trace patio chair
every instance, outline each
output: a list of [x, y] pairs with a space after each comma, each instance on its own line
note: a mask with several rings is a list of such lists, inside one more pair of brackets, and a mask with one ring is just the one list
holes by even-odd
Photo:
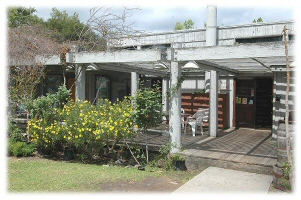
[[184, 129], [185, 125], [185, 120], [184, 122], [185, 118], [184, 120], [185, 111], [182, 107], [181, 109], [181, 128]]
[[187, 124], [189, 124], [191, 126], [192, 132], [193, 137], [195, 137], [196, 132], [197, 128], [197, 126], [200, 126], [201, 128], [201, 133], [203, 136], [203, 122], [208, 122], [209, 120], [209, 109], [200, 109], [192, 116], [187, 117], [187, 119], [185, 125], [184, 134], [186, 134], [187, 128]]

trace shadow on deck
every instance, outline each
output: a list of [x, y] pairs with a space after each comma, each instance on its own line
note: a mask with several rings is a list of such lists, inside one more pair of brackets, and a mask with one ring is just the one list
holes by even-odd
[[[204, 135], [197, 134], [194, 138], [189, 130], [185, 136], [182, 130], [182, 145], [184, 150], [180, 153], [186, 157], [186, 165], [188, 169], [197, 169], [206, 166], [212, 166], [233, 169], [257, 173], [267, 174], [271, 174], [273, 165], [277, 163], [277, 153], [276, 140], [271, 137], [271, 130], [262, 130], [239, 128], [241, 129], [224, 130], [220, 130], [217, 137], [209, 137], [208, 131], [205, 128]], [[151, 150], [159, 150], [161, 146], [169, 142], [168, 126], [163, 125], [155, 130], [150, 130], [147, 138], [150, 151]], [[146, 140], [146, 135], [139, 135], [134, 141], [143, 146]]]

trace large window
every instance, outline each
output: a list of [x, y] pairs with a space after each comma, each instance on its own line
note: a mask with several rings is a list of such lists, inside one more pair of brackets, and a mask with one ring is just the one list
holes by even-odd
[[47, 93], [53, 94], [57, 92], [59, 87], [62, 83], [62, 79], [61, 75], [47, 75], [45, 78], [45, 86], [43, 94], [44, 95], [49, 94]]
[[96, 91], [95, 92], [96, 100], [101, 99], [110, 99], [110, 78], [108, 77], [97, 75], [95, 78], [96, 82], [94, 83], [96, 84], [95, 87]]

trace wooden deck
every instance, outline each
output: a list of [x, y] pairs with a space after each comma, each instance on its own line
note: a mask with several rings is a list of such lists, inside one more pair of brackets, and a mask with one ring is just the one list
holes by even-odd
[[[207, 165], [241, 170], [258, 173], [270, 174], [273, 165], [277, 163], [277, 153], [276, 140], [271, 137], [271, 130], [259, 130], [243, 128], [238, 129], [228, 130], [220, 130], [216, 138], [208, 136], [208, 132], [205, 128], [204, 135], [197, 134], [194, 138], [189, 130], [185, 136], [182, 132], [182, 145], [184, 150], [180, 153], [186, 157], [186, 164], [187, 168], [194, 169]], [[148, 135], [148, 144], [150, 149], [157, 150], [164, 144], [169, 143], [168, 127], [162, 128], [149, 134]], [[146, 139], [146, 135], [140, 135], [134, 140], [141, 145], [145, 144]], [[196, 133], [200, 133], [199, 129]]]

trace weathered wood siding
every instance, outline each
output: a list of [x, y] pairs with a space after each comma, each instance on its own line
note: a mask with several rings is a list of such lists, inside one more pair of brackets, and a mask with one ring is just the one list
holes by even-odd
[[[193, 30], [187, 30], [157, 33], [143, 35], [135, 38], [123, 38], [117, 47], [147, 46], [162, 44], [173, 44], [175, 48], [201, 47], [205, 46], [206, 36], [206, 29], [195, 29]], [[247, 24], [245, 25], [223, 26], [217, 27], [217, 35], [218, 45], [235, 45], [236, 39], [249, 38], [264, 37], [281, 36], [284, 25], [288, 25], [287, 26], [290, 35], [295, 33], [293, 21], [284, 21], [280, 22], [258, 23]]]
[[[274, 89], [273, 94], [274, 92], [273, 107], [273, 128], [272, 133], [274, 138], [278, 137], [277, 136], [277, 132], [279, 125], [279, 120], [284, 120], [285, 116], [286, 109], [285, 108], [286, 85], [287, 83], [286, 72], [274, 72]], [[295, 106], [296, 102], [295, 102], [294, 98], [296, 94], [296, 85], [295, 80], [296, 82], [296, 77], [294, 72], [291, 72], [291, 76], [290, 83], [291, 81], [290, 88], [289, 99], [288, 103], [289, 103], [290, 110], [295, 110]], [[280, 95], [280, 101], [276, 101], [275, 97], [276, 95]]]
[[[197, 94], [189, 93], [182, 93], [182, 107], [185, 111], [185, 113], [192, 115], [200, 108], [209, 108], [209, 94], [205, 94], [195, 93]], [[228, 128], [229, 122], [228, 124], [229, 114], [229, 95], [227, 94], [219, 94], [218, 103], [218, 127], [224, 129]], [[208, 126], [208, 123], [205, 123], [205, 126]]]

